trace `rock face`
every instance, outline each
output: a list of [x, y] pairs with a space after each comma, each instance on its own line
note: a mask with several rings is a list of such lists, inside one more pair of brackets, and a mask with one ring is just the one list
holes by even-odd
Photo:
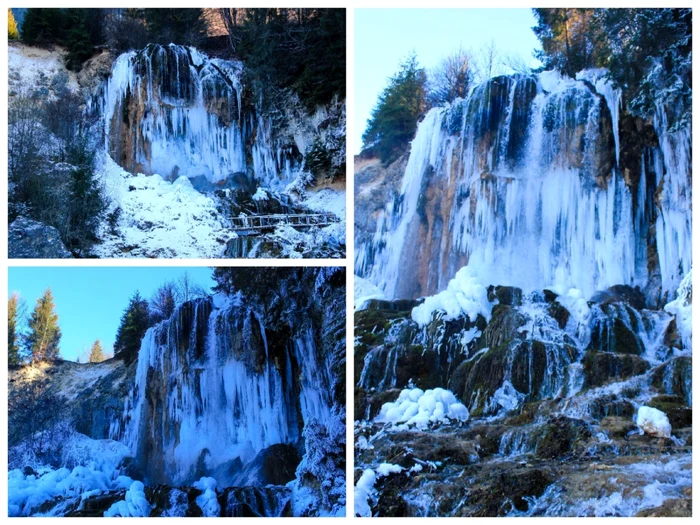
[[8, 258], [72, 258], [73, 256], [66, 248], [62, 242], [56, 228], [44, 224], [24, 217], [19, 217], [9, 225], [8, 242]]
[[[637, 294], [615, 287], [595, 296], [596, 302], [573, 302], [550, 291], [526, 293], [515, 287], [492, 287], [488, 292], [493, 305], [488, 322], [481, 316], [472, 324], [466, 316], [446, 321], [438, 311], [426, 326], [418, 326], [410, 314], [419, 301], [369, 301], [355, 315], [355, 350], [356, 478], [367, 468], [380, 472], [382, 463], [398, 464], [402, 472], [379, 477], [369, 501], [373, 514], [381, 516], [632, 515], [666, 500], [671, 504], [690, 484], [692, 418], [690, 403], [690, 349], [667, 346], [664, 336], [675, 317], [663, 310], [648, 310]], [[426, 431], [388, 426], [376, 417], [385, 403], [396, 401], [402, 389], [411, 385], [423, 388], [447, 387], [470, 409], [469, 423], [434, 425]], [[646, 500], [645, 496], [657, 482], [669, 483], [660, 500]], [[615, 492], [635, 494], [628, 506], [616, 503]], [[613, 487], [607, 480], [612, 476], [617, 480]], [[673, 509], [687, 509], [683, 504], [673, 505]]]

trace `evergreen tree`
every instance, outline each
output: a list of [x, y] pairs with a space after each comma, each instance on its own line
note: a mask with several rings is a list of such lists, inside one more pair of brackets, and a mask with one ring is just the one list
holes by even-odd
[[18, 308], [19, 298], [17, 294], [13, 293], [8, 302], [8, 364], [11, 366], [15, 366], [21, 364], [18, 328], [17, 329], [18, 315]]
[[92, 56], [94, 50], [88, 25], [88, 15], [89, 9], [67, 9], [65, 15], [67, 19], [67, 29], [65, 37], [65, 44], [68, 51], [66, 62], [68, 69], [79, 71], [83, 62]]
[[593, 67], [606, 68], [613, 85], [624, 90], [623, 100], [629, 113], [650, 119], [662, 100], [671, 127], [689, 122], [692, 102], [692, 10], [687, 8], [679, 9], [669, 8], [597, 9], [548, 8], [533, 10], [537, 23], [533, 29], [542, 45], [542, 51], [536, 54], [547, 69], [555, 69], [572, 77], [580, 70]]
[[149, 327], [149, 309], [148, 302], [141, 297], [137, 290], [130, 299], [129, 303], [122, 316], [118, 330], [114, 347], [115, 351], [115, 356], [123, 359], [128, 362], [134, 359], [138, 354], [142, 339]]
[[11, 8], [8, 8], [8, 39], [12, 40], [19, 38], [19, 33], [16, 21]]
[[30, 356], [33, 363], [47, 360], [53, 360], [59, 358], [59, 344], [61, 336], [61, 332], [58, 324], [58, 316], [55, 311], [54, 299], [50, 288], [47, 288], [43, 295], [38, 300], [29, 320], [29, 332], [27, 336], [27, 344]]
[[207, 25], [202, 10], [198, 8], [145, 8], [143, 13], [152, 41], [163, 44], [175, 43], [175, 44], [199, 46], [206, 37]]
[[96, 340], [93, 344], [90, 351], [88, 362], [93, 363], [98, 363], [103, 361], [107, 358], [103, 351], [100, 341]]
[[65, 24], [64, 13], [62, 9], [54, 8], [29, 8], [26, 12], [21, 30], [22, 39], [29, 45], [44, 45], [57, 42], [63, 34], [65, 29]]
[[410, 141], [414, 137], [418, 120], [427, 108], [426, 90], [427, 78], [425, 71], [420, 67], [414, 52], [400, 66], [399, 71], [389, 80], [389, 84], [382, 93], [377, 104], [373, 110], [369, 123], [362, 137], [363, 143], [363, 152], [367, 154], [377, 154], [385, 164], [392, 162], [406, 148]]

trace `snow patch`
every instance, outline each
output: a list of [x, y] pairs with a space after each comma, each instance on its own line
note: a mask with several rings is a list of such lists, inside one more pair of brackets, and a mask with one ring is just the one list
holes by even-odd
[[119, 501], [113, 504], [104, 514], [105, 517], [148, 517], [153, 506], [147, 501], [144, 490], [144, 484], [140, 481], [133, 481], [130, 487], [125, 494], [125, 500]]
[[447, 289], [433, 296], [426, 298], [424, 302], [412, 310], [412, 318], [419, 326], [424, 326], [430, 323], [434, 312], [444, 312], [443, 319], [448, 320], [456, 319], [462, 315], [468, 316], [471, 322], [475, 322], [479, 313], [489, 322], [493, 305], [489, 300], [486, 288], [481, 284], [472, 270], [468, 267], [462, 267], [448, 284]]
[[390, 423], [394, 425], [403, 424], [407, 427], [414, 426], [420, 430], [426, 430], [431, 424], [448, 423], [452, 420], [463, 422], [469, 420], [469, 412], [465, 405], [459, 402], [451, 391], [440, 388], [424, 391], [419, 388], [403, 389], [396, 402], [385, 403], [374, 421]]
[[668, 418], [665, 413], [657, 409], [647, 406], [641, 406], [638, 411], [636, 421], [637, 426], [645, 433], [657, 437], [671, 438], [671, 425]]

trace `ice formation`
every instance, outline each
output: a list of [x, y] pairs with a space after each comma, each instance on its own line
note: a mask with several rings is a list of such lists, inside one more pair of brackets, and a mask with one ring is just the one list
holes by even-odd
[[646, 406], [641, 406], [638, 410], [636, 420], [637, 426], [645, 433], [657, 437], [661, 437], [670, 438], [672, 429], [668, 418], [664, 412], [655, 408]]
[[[459, 99], [450, 106], [432, 109], [419, 125], [397, 198], [387, 203], [378, 221], [374, 238], [356, 248], [356, 273], [381, 288], [388, 298], [404, 298], [419, 285], [425, 294], [446, 290], [449, 281], [466, 262], [480, 283], [518, 286], [526, 291], [578, 288], [587, 299], [596, 291], [621, 283], [643, 288], [648, 284], [649, 236], [655, 241], [662, 292], [673, 292], [691, 266], [690, 237], [690, 134], [688, 130], [670, 132], [661, 108], [654, 123], [660, 147], [645, 149], [640, 160], [641, 171], [636, 189], [618, 168], [620, 144], [619, 130], [620, 96], [597, 71], [581, 76], [582, 80], [565, 79], [551, 71], [533, 76], [498, 77], [476, 87], [466, 100]], [[429, 221], [426, 217], [424, 187], [438, 184], [447, 191], [443, 198], [451, 200], [448, 212]], [[405, 261], [427, 256], [420, 264], [405, 265]], [[658, 213], [654, 211], [654, 192], [659, 191]], [[417, 234], [426, 237], [426, 243], [414, 243]], [[611, 136], [602, 131], [610, 121]]]
[[462, 422], [469, 420], [469, 413], [466, 407], [458, 401], [452, 392], [441, 388], [437, 388], [424, 391], [418, 388], [403, 389], [395, 402], [385, 403], [376, 419], [377, 421], [390, 423], [394, 425], [403, 424], [409, 427], [413, 426], [421, 430], [426, 429], [432, 424], [447, 423], [451, 420]]

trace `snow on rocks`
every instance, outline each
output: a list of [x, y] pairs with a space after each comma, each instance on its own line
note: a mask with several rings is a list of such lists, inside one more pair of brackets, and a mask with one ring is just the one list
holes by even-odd
[[408, 427], [413, 426], [420, 430], [426, 430], [431, 424], [448, 423], [452, 420], [463, 422], [469, 420], [469, 412], [465, 405], [459, 402], [451, 391], [439, 388], [424, 391], [419, 388], [403, 389], [396, 402], [385, 403], [382, 407], [379, 414], [375, 419], [378, 422], [385, 422], [395, 425], [404, 424]]
[[368, 302], [373, 299], [380, 299], [382, 300], [386, 299], [385, 295], [382, 290], [367, 280], [356, 275], [354, 276], [354, 294], [355, 312], [366, 308]]
[[55, 470], [51, 468], [42, 468], [34, 472], [26, 473], [19, 469], [9, 470], [8, 479], [9, 516], [25, 516], [34, 515], [39, 507], [45, 503], [55, 498], [73, 499], [85, 497], [98, 491], [124, 489], [130, 486], [132, 480], [125, 476], [119, 476], [114, 472], [110, 473], [83, 466], [78, 466], [73, 469], [61, 468]]
[[398, 465], [387, 463], [381, 463], [376, 470], [370, 469], [369, 468], [364, 470], [354, 489], [354, 510], [355, 516], [364, 517], [372, 517], [372, 514], [370, 502], [375, 498], [375, 492], [374, 485], [379, 478], [404, 471], [402, 467]]
[[203, 477], [192, 485], [203, 492], [196, 498], [196, 502], [205, 517], [216, 517], [220, 516], [221, 509], [217, 499], [216, 489], [217, 485], [217, 481], [211, 477]]
[[212, 258], [221, 256], [226, 241], [233, 236], [224, 225], [213, 199], [195, 190], [189, 180], [183, 176], [171, 183], [157, 175], [147, 176], [142, 174], [132, 175], [121, 168], [107, 155], [103, 155], [100, 170], [106, 195], [113, 204], [112, 210], [119, 206], [121, 210], [118, 226], [119, 235], [103, 232], [103, 242], [94, 248], [94, 254], [103, 257], [135, 257]]
[[690, 350], [692, 343], [692, 268], [683, 278], [679, 286], [677, 293], [677, 298], [665, 305], [664, 310], [670, 314], [675, 315], [677, 328], [682, 340], [684, 349]]
[[139, 481], [133, 481], [125, 495], [125, 500], [119, 501], [113, 504], [104, 514], [105, 517], [148, 517], [153, 506], [147, 501], [144, 490], [144, 484]]
[[346, 217], [346, 192], [331, 188], [323, 188], [318, 191], [307, 191], [307, 198], [301, 203], [311, 210], [318, 212], [330, 212], [342, 220], [340, 221], [345, 221]]
[[665, 413], [657, 409], [647, 406], [641, 406], [638, 411], [636, 421], [637, 426], [645, 433], [657, 437], [671, 438], [671, 425], [668, 418]]
[[481, 284], [472, 270], [468, 267], [462, 267], [448, 284], [447, 289], [433, 296], [427, 297], [423, 303], [412, 310], [412, 319], [421, 326], [427, 325], [432, 319], [434, 312], [444, 312], [443, 319], [448, 320], [456, 319], [462, 315], [468, 316], [471, 322], [476, 321], [478, 314], [483, 315], [489, 322], [493, 304], [489, 301], [486, 287]]

